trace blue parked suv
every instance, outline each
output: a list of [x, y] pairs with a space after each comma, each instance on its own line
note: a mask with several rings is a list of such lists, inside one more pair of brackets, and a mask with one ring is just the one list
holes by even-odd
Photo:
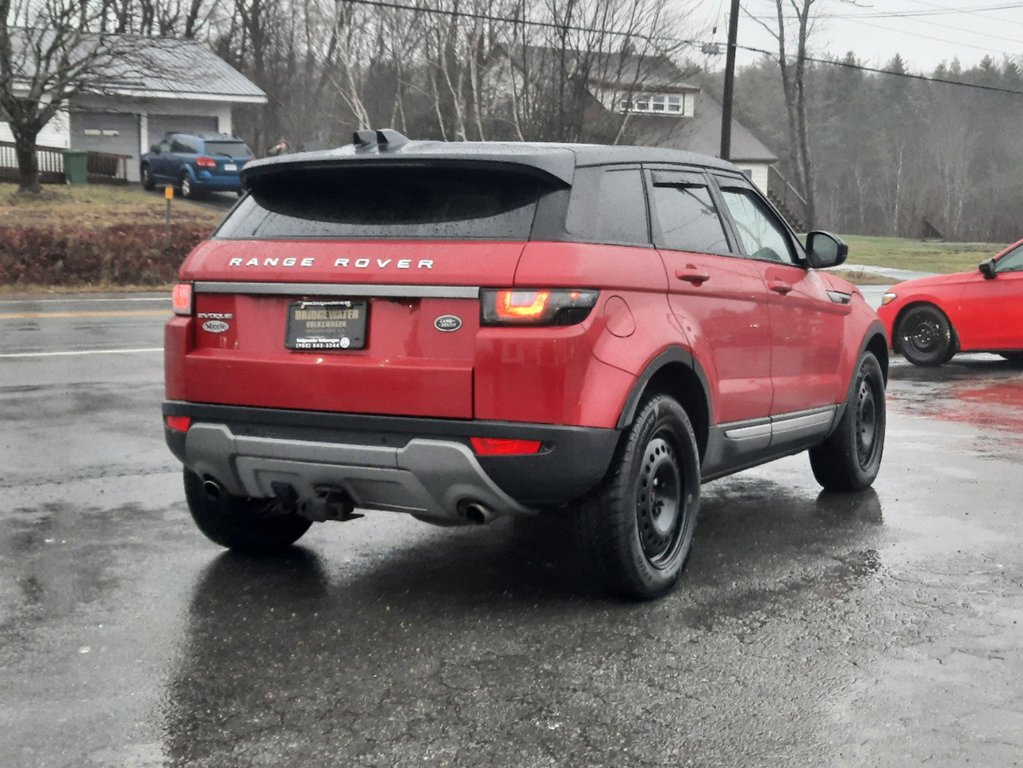
[[227, 134], [217, 133], [194, 133], [168, 132], [160, 143], [152, 145], [151, 150], [143, 155], [140, 162], [140, 178], [144, 189], [151, 190], [156, 186], [172, 185], [180, 190], [182, 197], [193, 197], [205, 191], [234, 191], [242, 195], [240, 171], [253, 156], [251, 150], [243, 140]]

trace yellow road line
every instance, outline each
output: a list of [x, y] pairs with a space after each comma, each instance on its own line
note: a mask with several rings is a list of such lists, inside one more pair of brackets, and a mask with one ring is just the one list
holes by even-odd
[[122, 310], [120, 311], [83, 311], [47, 312], [0, 313], [0, 320], [23, 319], [65, 319], [119, 317], [155, 317], [159, 316], [168, 317], [172, 314], [169, 310]]

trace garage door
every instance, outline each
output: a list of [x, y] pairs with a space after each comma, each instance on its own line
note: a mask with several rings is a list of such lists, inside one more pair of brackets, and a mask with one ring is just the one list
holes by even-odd
[[172, 115], [150, 114], [148, 118], [148, 137], [147, 146], [158, 143], [167, 132], [218, 132], [218, 120], [216, 116]]
[[128, 180], [138, 181], [139, 139], [139, 123], [138, 116], [133, 114], [71, 111], [70, 116], [71, 144], [72, 149], [103, 152], [131, 156], [127, 164]]

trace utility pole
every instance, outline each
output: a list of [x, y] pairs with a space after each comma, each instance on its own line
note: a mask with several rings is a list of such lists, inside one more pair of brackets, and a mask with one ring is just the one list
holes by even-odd
[[723, 160], [729, 160], [731, 151], [732, 105], [733, 101], [735, 61], [739, 8], [740, 4], [739, 0], [732, 0], [729, 20], [723, 95], [720, 156]]

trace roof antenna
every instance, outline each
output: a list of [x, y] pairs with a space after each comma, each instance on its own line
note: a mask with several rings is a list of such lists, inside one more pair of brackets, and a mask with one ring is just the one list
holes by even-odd
[[391, 129], [381, 129], [376, 131], [376, 137], [381, 149], [396, 149], [408, 143], [409, 139], [398, 131]]
[[353, 144], [355, 144], [358, 149], [364, 149], [374, 145], [377, 143], [377, 131], [362, 129], [364, 130], [357, 130], [353, 132]]

